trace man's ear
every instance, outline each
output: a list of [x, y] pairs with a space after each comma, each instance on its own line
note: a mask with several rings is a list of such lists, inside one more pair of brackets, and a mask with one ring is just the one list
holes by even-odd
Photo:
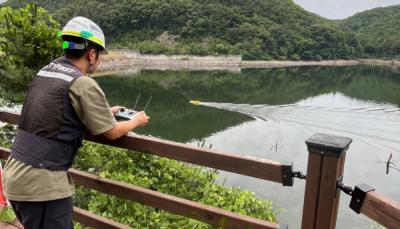
[[94, 64], [96, 62], [98, 57], [97, 58], [96, 50], [94, 49], [89, 49], [88, 53], [87, 54], [87, 58], [90, 64]]

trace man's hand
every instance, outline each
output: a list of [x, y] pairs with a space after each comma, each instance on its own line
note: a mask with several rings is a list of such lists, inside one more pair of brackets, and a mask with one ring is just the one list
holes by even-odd
[[151, 118], [145, 114], [147, 113], [143, 112], [145, 111], [141, 111], [139, 112], [138, 112], [134, 115], [132, 119], [137, 121], [137, 125], [139, 126], [143, 126], [147, 124], [149, 119]]
[[111, 108], [111, 110], [114, 116], [118, 111], [120, 111], [122, 109], [126, 108], [122, 106], [115, 106]]
[[147, 124], [150, 118], [146, 115], [144, 111], [140, 111], [135, 114], [132, 118], [132, 119], [125, 121], [117, 122], [116, 126], [110, 130], [104, 133], [104, 135], [107, 139], [114, 140], [122, 136], [127, 134], [130, 131], [138, 127], [139, 127], [143, 126]]

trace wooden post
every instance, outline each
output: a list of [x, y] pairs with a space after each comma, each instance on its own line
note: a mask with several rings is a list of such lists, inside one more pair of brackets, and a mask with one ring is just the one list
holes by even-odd
[[302, 229], [335, 229], [340, 193], [336, 187], [338, 178], [343, 174], [344, 165], [346, 152], [352, 140], [350, 138], [321, 134], [316, 134], [306, 140], [309, 153], [307, 173], [302, 221]]

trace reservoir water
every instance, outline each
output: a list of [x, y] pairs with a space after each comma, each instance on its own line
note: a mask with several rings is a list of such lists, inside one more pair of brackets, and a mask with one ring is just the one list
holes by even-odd
[[[400, 72], [396, 68], [377, 66], [351, 66], [349, 67], [310, 67], [267, 69], [245, 69], [240, 72], [218, 71], [154, 71], [150, 70], [122, 73], [108, 76], [96, 77], [112, 105], [133, 106], [139, 93], [142, 97], [137, 106], [139, 110], [145, 106], [148, 98], [152, 95], [152, 100], [146, 111], [151, 118], [149, 125], [140, 130], [139, 133], [180, 142], [210, 146], [215, 149], [279, 161], [285, 163], [293, 163], [295, 169], [306, 173], [308, 152], [304, 141], [315, 133], [319, 132], [350, 137], [353, 141], [346, 157], [344, 183], [353, 187], [358, 184], [367, 183], [381, 193], [400, 202], [400, 171], [395, 169], [400, 169]], [[300, 228], [305, 181], [296, 179], [293, 187], [286, 187], [270, 182], [222, 171], [220, 171], [218, 182], [223, 182], [227, 185], [250, 190], [263, 198], [271, 199], [277, 207], [286, 209], [279, 216], [279, 220], [293, 228]], [[350, 198], [342, 192], [337, 224], [337, 228], [365, 228], [375, 224], [362, 215], [358, 215], [348, 208]], [[386, 174], [385, 161], [392, 152], [395, 167]], [[193, 99], [202, 101], [198, 107], [188, 102]]]

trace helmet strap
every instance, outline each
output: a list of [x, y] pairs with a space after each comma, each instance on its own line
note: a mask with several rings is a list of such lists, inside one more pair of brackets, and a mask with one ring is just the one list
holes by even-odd
[[93, 65], [89, 63], [89, 68], [88, 77], [90, 77], [90, 76], [93, 72]]
[[89, 68], [88, 73], [88, 77], [90, 77], [90, 76], [93, 72], [93, 64], [91, 64], [90, 57], [90, 53], [88, 51], [88, 43], [85, 39], [84, 43], [85, 49], [87, 53], [86, 59], [88, 62]]

